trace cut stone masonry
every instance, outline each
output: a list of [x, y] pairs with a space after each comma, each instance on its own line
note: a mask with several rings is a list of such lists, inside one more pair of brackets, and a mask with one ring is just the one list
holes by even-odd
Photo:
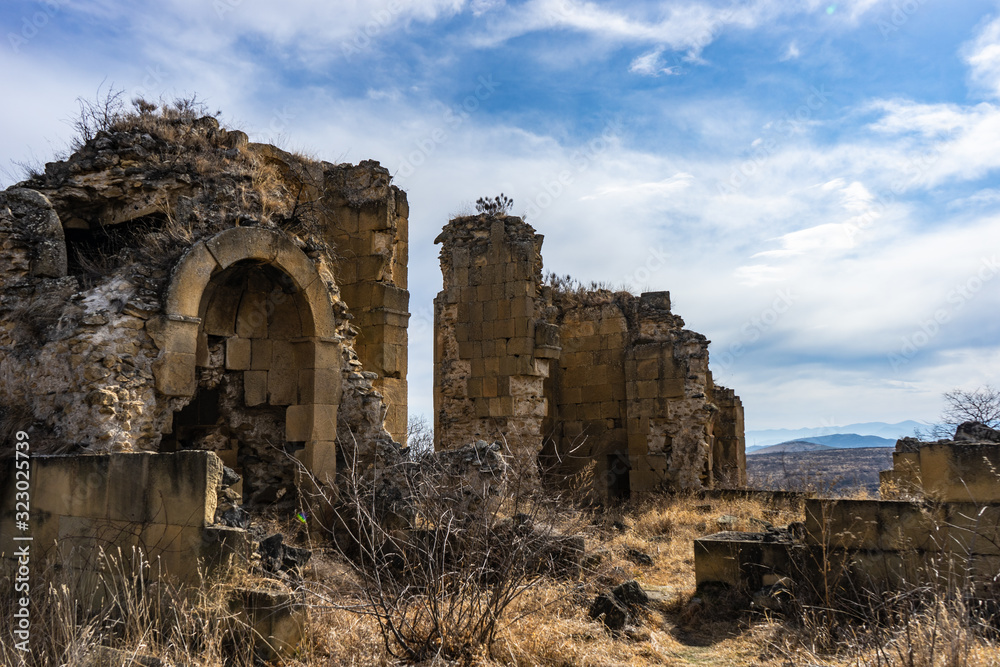
[[714, 386], [708, 366], [708, 341], [702, 335], [683, 329], [683, 319], [671, 313], [669, 293], [657, 292], [635, 296], [624, 292], [563, 290], [542, 284], [541, 235], [518, 217], [481, 215], [452, 219], [439, 236], [444, 288], [435, 301], [435, 444], [440, 449], [477, 439], [505, 439], [512, 450], [540, 458], [543, 470], [560, 479], [593, 465], [598, 483], [593, 490], [602, 497], [627, 497], [631, 492], [656, 488], [685, 489], [745, 484], [745, 469], [742, 404], [732, 390]]

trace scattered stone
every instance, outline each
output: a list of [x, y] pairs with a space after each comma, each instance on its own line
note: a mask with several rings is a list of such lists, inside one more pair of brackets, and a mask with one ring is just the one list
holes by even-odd
[[954, 441], [991, 442], [995, 442], [1000, 443], [1000, 431], [994, 429], [979, 422], [970, 421], [960, 424], [957, 428], [954, 437]]
[[226, 486], [232, 486], [240, 482], [242, 478], [233, 469], [224, 466], [223, 471], [222, 484]]
[[297, 548], [283, 543], [283, 536], [280, 532], [260, 541], [257, 548], [261, 559], [261, 566], [265, 571], [277, 574], [282, 573], [298, 574], [300, 568], [306, 564], [311, 556], [311, 552], [307, 549]]
[[630, 620], [637, 620], [639, 610], [649, 604], [649, 598], [637, 581], [631, 580], [620, 585], [608, 592], [599, 594], [591, 605], [589, 612], [590, 618], [602, 621], [608, 630], [614, 633], [621, 632]]
[[237, 506], [232, 506], [221, 514], [218, 519], [218, 523], [231, 527], [245, 529], [249, 528], [251, 521], [251, 517], [249, 513], [241, 507]]
[[611, 593], [600, 593], [592, 604], [589, 611], [590, 618], [596, 620], [600, 619], [608, 630], [615, 632], [621, 631], [625, 626], [628, 620], [629, 616], [627, 608]]
[[625, 557], [630, 561], [641, 566], [652, 566], [654, 563], [654, 559], [646, 553], [636, 548], [627, 548], [625, 552]]
[[648, 605], [649, 599], [639, 583], [635, 580], [631, 580], [618, 586], [612, 590], [613, 595], [630, 610]]

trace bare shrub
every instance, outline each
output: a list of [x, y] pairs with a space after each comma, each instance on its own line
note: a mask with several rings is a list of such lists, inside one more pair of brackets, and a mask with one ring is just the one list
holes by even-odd
[[513, 199], [506, 196], [501, 192], [500, 195], [492, 198], [479, 198], [476, 202], [476, 211], [480, 214], [492, 217], [507, 216], [513, 205]]
[[915, 429], [915, 434], [918, 438], [927, 440], [952, 438], [958, 426], [966, 422], [979, 422], [991, 428], [1000, 428], [1000, 390], [987, 383], [973, 390], [955, 389], [942, 394], [946, 406], [941, 414], [938, 423]]
[[[401, 461], [371, 475], [352, 465], [342, 476], [338, 498], [319, 488], [320, 497], [331, 508], [334, 524], [331, 528], [340, 549], [361, 584], [363, 602], [353, 611], [376, 621], [385, 651], [394, 658], [417, 662], [437, 658], [468, 661], [489, 652], [501, 632], [513, 622], [540, 611], [542, 607], [520, 607], [517, 614], [508, 613], [513, 603], [540, 584], [547, 575], [573, 570], [582, 550], [582, 542], [570, 537], [578, 526], [579, 516], [555, 499], [541, 495], [533, 476], [513, 466], [490, 445]], [[317, 581], [309, 586], [321, 604], [338, 607], [337, 596]], [[479, 460], [458, 462], [471, 456]]]
[[408, 418], [405, 442], [410, 452], [410, 456], [416, 459], [434, 451], [434, 435], [432, 427], [423, 415], [413, 415]]

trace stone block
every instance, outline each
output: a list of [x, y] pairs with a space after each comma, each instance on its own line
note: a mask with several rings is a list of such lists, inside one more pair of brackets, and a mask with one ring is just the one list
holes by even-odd
[[[137, 454], [116, 456], [142, 456], [148, 458], [148, 471], [143, 492], [149, 508], [147, 514], [152, 522], [201, 527], [213, 523], [217, 502], [216, 490], [221, 483], [222, 475], [222, 461], [211, 452], [190, 450], [167, 454]], [[140, 494], [132, 494], [131, 502], [135, 502], [136, 497], [144, 497]], [[134, 466], [126, 466], [123, 471], [131, 470]]]
[[244, 399], [245, 403], [249, 408], [267, 403], [268, 379], [268, 371], [246, 371], [243, 373], [244, 383]]
[[[31, 462], [33, 484], [31, 508], [40, 512], [59, 515], [100, 518], [107, 516], [107, 504], [110, 455], [87, 457], [76, 456], [33, 458]], [[13, 472], [13, 460], [8, 464]]]
[[236, 325], [236, 335], [242, 338], [266, 338], [268, 333], [267, 295], [262, 292], [248, 290], [244, 292], [237, 312]]
[[210, 335], [229, 337], [235, 335], [236, 318], [242, 294], [242, 289], [222, 284], [211, 286], [211, 297], [206, 311], [204, 315], [204, 331]]
[[340, 370], [342, 365], [342, 350], [340, 344], [333, 340], [323, 340], [315, 338], [308, 338], [301, 340], [293, 341], [295, 350], [295, 366], [300, 369], [327, 369]]
[[249, 339], [233, 337], [226, 340], [225, 361], [227, 370], [249, 370], [251, 367], [251, 342]]
[[335, 441], [337, 436], [337, 405], [309, 404], [307, 405], [293, 405], [288, 407], [286, 411], [286, 440], [293, 442], [322, 441]]
[[650, 399], [657, 398], [659, 393], [659, 383], [654, 380], [645, 380], [635, 383], [637, 397], [641, 399]]
[[189, 249], [179, 261], [167, 292], [165, 307], [166, 313], [198, 318], [203, 293], [213, 274], [219, 267], [214, 257], [203, 242], [198, 242]]
[[195, 373], [196, 355], [167, 352], [163, 352], [153, 363], [152, 369], [154, 376], [157, 390], [162, 394], [168, 396], [193, 396], [196, 389], [196, 380]]
[[273, 405], [290, 405], [296, 403], [298, 399], [298, 371], [291, 369], [273, 369], [267, 372], [267, 386], [268, 404]]
[[283, 298], [275, 303], [273, 312], [269, 315], [268, 334], [272, 339], [289, 339], [301, 337], [303, 333], [300, 312], [294, 296], [279, 292]]
[[336, 458], [336, 443], [332, 441], [308, 441], [304, 449], [296, 453], [297, 457], [317, 481], [330, 485], [335, 484], [337, 467]]
[[269, 264], [275, 259], [278, 247], [289, 242], [281, 237], [278, 233], [258, 227], [236, 227], [224, 231], [209, 239], [205, 244], [218, 263], [220, 268], [225, 269], [237, 262], [249, 259], [256, 259]]
[[317, 369], [306, 369], [298, 372], [299, 382], [299, 403], [304, 404], [314, 403], [336, 405], [340, 403], [342, 391], [342, 375], [339, 370], [321, 368]]
[[271, 340], [264, 338], [251, 339], [251, 370], [267, 370], [271, 368], [273, 357], [273, 345]]
[[699, 587], [707, 583], [720, 583], [725, 584], [740, 592], [748, 593], [761, 589], [764, 575], [775, 574], [792, 574], [789, 555], [791, 544], [780, 542], [764, 543], [762, 533], [725, 532], [696, 539], [694, 545], [696, 582]]
[[373, 231], [391, 229], [390, 219], [387, 210], [384, 205], [373, 206], [369, 205], [360, 209], [358, 214], [359, 230], [362, 234]]
[[516, 337], [508, 340], [507, 345], [507, 354], [516, 355], [531, 355], [534, 350], [534, 341], [532, 338], [524, 337]]
[[203, 330], [197, 337], [196, 365], [200, 367], [207, 367], [210, 361], [210, 356], [207, 335]]
[[920, 448], [920, 476], [925, 495], [940, 501], [951, 502], [974, 502], [987, 503], [1000, 502], [1000, 485], [997, 481], [997, 472], [1000, 468], [1000, 443], [976, 443], [972, 444], [929, 444]]
[[295, 344], [288, 340], [271, 340], [271, 360], [270, 369], [286, 370], [296, 368]]
[[665, 378], [660, 380], [660, 398], [683, 398], [685, 395], [685, 382], [683, 378]]
[[1000, 555], [1000, 505], [994, 504], [966, 503], [950, 503], [944, 507], [946, 515], [947, 549], [964, 556], [978, 555]]

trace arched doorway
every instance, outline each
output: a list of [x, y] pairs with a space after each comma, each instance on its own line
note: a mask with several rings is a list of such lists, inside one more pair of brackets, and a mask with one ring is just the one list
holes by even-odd
[[[266, 473], [270, 464], [293, 453], [320, 482], [332, 482], [336, 469], [337, 408], [340, 402], [342, 353], [327, 287], [313, 263], [287, 238], [275, 231], [249, 227], [231, 229], [194, 245], [179, 262], [167, 293], [165, 318], [157, 339], [161, 352], [154, 369], [157, 390], [165, 395], [192, 399], [179, 414], [181, 427], [189, 431], [173, 435], [175, 446], [190, 445], [193, 439], [212, 437], [215, 442], [196, 444], [223, 452], [223, 458], [242, 466], [256, 466], [258, 491], [270, 485]], [[215, 416], [213, 424], [198, 423]]]

